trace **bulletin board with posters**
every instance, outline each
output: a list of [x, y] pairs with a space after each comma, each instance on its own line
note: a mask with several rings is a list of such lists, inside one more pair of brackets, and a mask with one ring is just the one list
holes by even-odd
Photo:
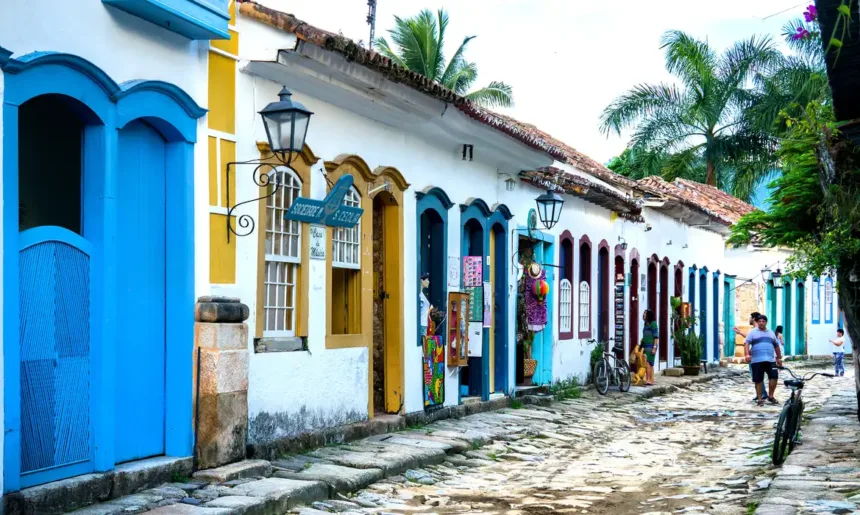
[[448, 356], [448, 363], [450, 367], [458, 366], [461, 367], [467, 366], [468, 362], [468, 346], [469, 342], [468, 335], [469, 318], [471, 309], [469, 293], [453, 292], [449, 293], [448, 308], [448, 345], [449, 349]]

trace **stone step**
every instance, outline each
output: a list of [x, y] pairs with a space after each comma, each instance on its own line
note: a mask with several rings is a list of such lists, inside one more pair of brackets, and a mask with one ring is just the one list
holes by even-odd
[[169, 482], [176, 476], [188, 476], [191, 472], [193, 464], [192, 458], [156, 457], [118, 465], [113, 471], [79, 476], [24, 489], [18, 492], [8, 494], [3, 497], [3, 513], [7, 515], [30, 514], [35, 513], [48, 515], [63, 513], [119, 498]]
[[272, 467], [270, 462], [263, 460], [244, 460], [239, 462], [233, 463], [219, 467], [199, 471], [194, 473], [193, 478], [210, 483], [223, 483], [239, 479], [258, 477], [267, 477], [271, 475], [272, 471]]

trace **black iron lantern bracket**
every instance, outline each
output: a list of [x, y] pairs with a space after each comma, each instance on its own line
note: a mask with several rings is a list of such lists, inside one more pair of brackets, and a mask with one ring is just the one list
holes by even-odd
[[[236, 229], [231, 221], [234, 211], [239, 207], [244, 205], [262, 201], [274, 196], [282, 186], [277, 180], [277, 169], [282, 166], [286, 167], [295, 173], [298, 173], [290, 164], [292, 160], [292, 152], [286, 153], [272, 153], [278, 163], [273, 163], [270, 158], [226, 163], [226, 203], [228, 208], [226, 217], [227, 237], [227, 242], [231, 243], [231, 234], [241, 237], [248, 236], [254, 232], [256, 224], [253, 216], [246, 213], [238, 216], [236, 220]], [[231, 169], [243, 166], [254, 167], [251, 178], [255, 185], [261, 188], [273, 186], [272, 191], [264, 195], [248, 200], [243, 201], [231, 206], [231, 194], [230, 187]]]

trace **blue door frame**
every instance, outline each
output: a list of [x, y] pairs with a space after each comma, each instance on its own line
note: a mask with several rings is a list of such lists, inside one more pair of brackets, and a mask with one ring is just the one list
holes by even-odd
[[[168, 224], [165, 229], [167, 291], [165, 388], [172, 393], [165, 400], [165, 455], [189, 457], [192, 453], [192, 353], [194, 337], [194, 267], [193, 196], [194, 174], [193, 150], [197, 133], [197, 120], [207, 112], [177, 86], [158, 81], [135, 81], [117, 85], [104, 71], [78, 56], [43, 51], [12, 60], [12, 52], [0, 47], [0, 69], [4, 71], [5, 87], [2, 110], [3, 122], [3, 240], [5, 249], [2, 268], [3, 278], [4, 411], [5, 415], [3, 475], [5, 492], [90, 471], [107, 471], [114, 467], [115, 342], [122, 341], [117, 309], [117, 274], [122, 272], [116, 249], [117, 217], [117, 177], [122, 171], [117, 148], [117, 131], [138, 119], [147, 121], [166, 141], [167, 165], [172, 173], [165, 193]], [[83, 239], [92, 247], [91, 313], [95, 322], [91, 328], [90, 365], [92, 456], [85, 470], [51, 469], [37, 475], [22, 476], [19, 274], [19, 249], [23, 237], [18, 228], [18, 135], [19, 107], [27, 101], [46, 94], [66, 96], [84, 107], [82, 182]]]
[[[547, 307], [547, 326], [540, 332], [535, 334], [532, 349], [533, 359], [538, 360], [538, 367], [532, 380], [535, 385], [551, 384], [553, 380], [553, 340], [555, 316], [554, 312], [555, 304], [554, 298], [555, 294], [554, 288], [550, 287], [545, 300]], [[536, 230], [529, 231], [525, 226], [517, 226], [518, 235], [528, 235], [537, 241], [533, 243], [534, 257], [537, 262], [543, 264], [552, 264], [556, 263], [555, 254], [555, 236]], [[555, 268], [551, 266], [542, 267], [546, 273], [546, 280], [548, 284], [555, 285]]]
[[494, 232], [495, 248], [489, 250], [493, 253], [495, 273], [494, 282], [494, 305], [493, 322], [495, 363], [490, 365], [494, 367], [495, 392], [509, 392], [509, 349], [508, 336], [509, 290], [508, 285], [510, 274], [510, 259], [508, 255], [508, 222], [513, 216], [505, 205], [498, 205], [489, 219], [489, 230]]
[[708, 271], [707, 267], [703, 267], [699, 272], [699, 297], [698, 301], [699, 307], [699, 334], [702, 339], [703, 345], [702, 359], [708, 360], [708, 347], [710, 327], [709, 328], [707, 285], [707, 277]]
[[712, 345], [714, 353], [714, 357], [713, 361], [718, 361], [721, 357], [719, 349], [720, 334], [719, 331], [719, 318], [721, 314], [719, 307], [720, 277], [721, 273], [719, 270], [713, 273], [713, 285], [712, 289], [713, 305], [713, 315], [712, 319], [713, 337], [713, 341]]

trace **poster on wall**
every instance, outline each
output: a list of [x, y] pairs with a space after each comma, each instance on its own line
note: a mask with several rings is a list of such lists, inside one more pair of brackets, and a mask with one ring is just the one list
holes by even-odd
[[483, 328], [481, 322], [471, 322], [468, 327], [468, 338], [471, 344], [468, 347], [468, 357], [482, 357], [483, 339]]
[[623, 345], [624, 339], [624, 323], [625, 317], [624, 304], [625, 278], [624, 274], [616, 274], [614, 306], [615, 306], [614, 313], [615, 340], [616, 345], [621, 344]]
[[483, 322], [483, 287], [479, 286], [477, 287], [466, 287], [465, 289], [469, 296], [470, 307], [468, 318], [469, 322]]
[[448, 256], [447, 280], [447, 285], [449, 290], [460, 290], [460, 256]]
[[814, 289], [811, 296], [812, 306], [812, 319], [813, 323], [820, 323], [820, 285], [818, 281], [813, 281]]
[[444, 400], [445, 362], [445, 349], [439, 336], [428, 336], [424, 338], [423, 351], [424, 398], [424, 406], [427, 408], [443, 404]]
[[491, 282], [483, 282], [483, 327], [492, 327], [492, 302], [493, 296], [491, 290]]
[[310, 237], [309, 256], [311, 259], [324, 260], [326, 259], [326, 240], [327, 230], [324, 226], [311, 225], [309, 233]]
[[483, 269], [483, 260], [481, 256], [465, 256], [463, 259], [463, 286], [466, 288], [482, 286], [483, 280], [482, 267]]

